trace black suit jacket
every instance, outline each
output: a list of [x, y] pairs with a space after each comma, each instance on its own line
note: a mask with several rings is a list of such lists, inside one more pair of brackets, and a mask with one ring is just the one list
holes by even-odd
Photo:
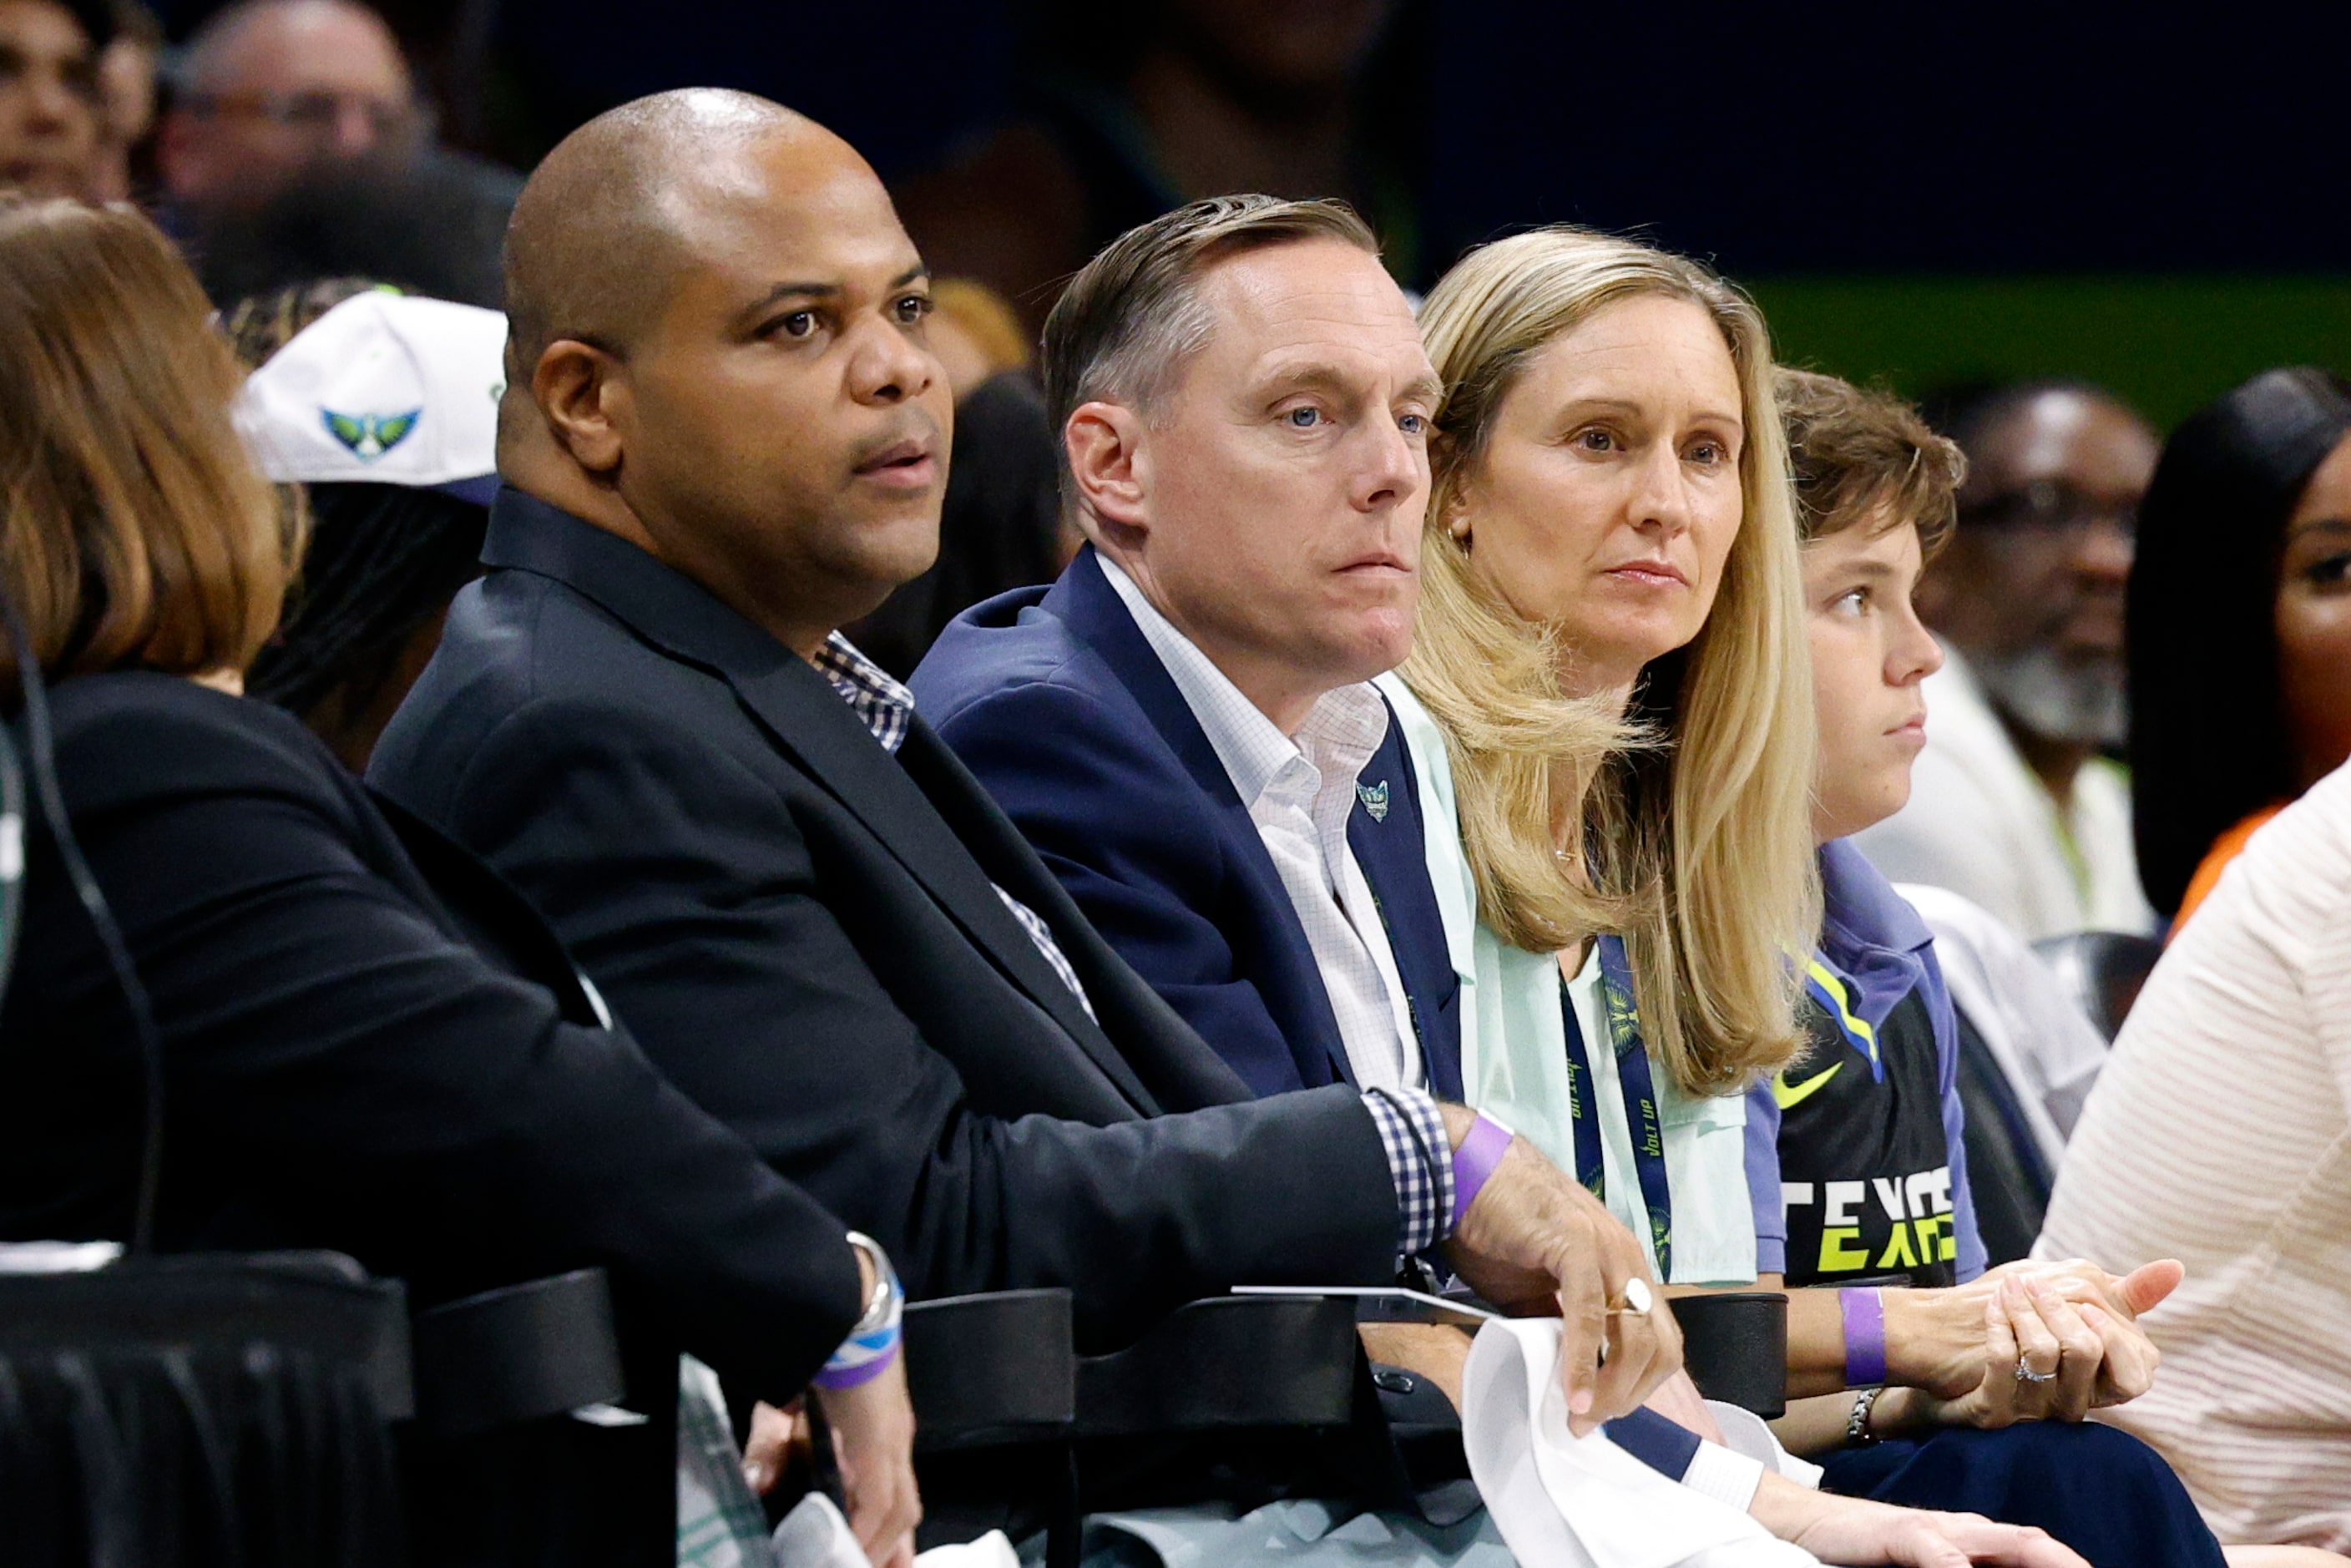
[[[916, 673], [913, 685], [937, 730], [998, 801], [1098, 927], [1259, 1094], [1354, 1080], [1328, 991], [1308, 936], [1256, 826], [1206, 731], [1087, 546], [1053, 586], [1006, 592], [956, 617]], [[1440, 1098], [1460, 1101], [1458, 986], [1426, 862], [1416, 777], [1394, 724], [1362, 771], [1346, 835], [1384, 923], [1430, 1086]]]
[[[68, 680], [52, 694], [61, 791], [91, 868], [120, 925], [160, 1025], [167, 1076], [158, 1243], [163, 1249], [322, 1248], [350, 1253], [376, 1273], [405, 1278], [423, 1302], [588, 1265], [607, 1267], [632, 1315], [768, 1399], [790, 1398], [846, 1334], [860, 1311], [855, 1261], [840, 1221], [767, 1169], [743, 1143], [666, 1083], [624, 1033], [605, 1030], [558, 942], [521, 901], [457, 848], [414, 829], [415, 854], [319, 741], [280, 711], [158, 674], [118, 674]], [[22, 950], [0, 1019], [0, 1236], [11, 1239], [121, 1238], [129, 1230], [143, 1106], [129, 1012], [45, 828], [30, 845]]]
[[[1395, 1189], [1374, 1123], [1354, 1092], [1340, 1086], [1260, 1102], [1094, 933], [1016, 831], [919, 717], [894, 760], [813, 667], [699, 587], [630, 543], [509, 488], [492, 510], [485, 579], [457, 597], [439, 652], [376, 749], [371, 779], [495, 864], [543, 911], [663, 1071], [852, 1224], [883, 1240], [916, 1294], [1066, 1284], [1090, 1342], [1120, 1337], [1184, 1301], [1244, 1282], [1379, 1282], [1390, 1277], [1398, 1227]], [[1043, 916], [1081, 977], [1100, 1021], [1089, 1017], [996, 894], [991, 880]]]

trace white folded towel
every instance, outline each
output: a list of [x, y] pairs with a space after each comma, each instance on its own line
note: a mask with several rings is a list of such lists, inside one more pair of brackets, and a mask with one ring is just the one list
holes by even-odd
[[1811, 1554], [1773, 1538], [1748, 1514], [1659, 1475], [1597, 1432], [1579, 1439], [1569, 1433], [1558, 1368], [1562, 1326], [1556, 1319], [1491, 1322], [1480, 1329], [1469, 1355], [1465, 1379], [1464, 1439], [1472, 1476], [1505, 1542], [1524, 1568], [1796, 1568], [1817, 1562]]

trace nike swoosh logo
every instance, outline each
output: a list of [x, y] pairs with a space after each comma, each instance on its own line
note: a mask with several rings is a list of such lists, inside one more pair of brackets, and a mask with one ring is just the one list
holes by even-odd
[[1840, 1061], [1823, 1071], [1798, 1083], [1790, 1083], [1784, 1072], [1775, 1076], [1771, 1084], [1771, 1092], [1778, 1107], [1783, 1112], [1793, 1108], [1816, 1092], [1841, 1071], [1844, 1063]]

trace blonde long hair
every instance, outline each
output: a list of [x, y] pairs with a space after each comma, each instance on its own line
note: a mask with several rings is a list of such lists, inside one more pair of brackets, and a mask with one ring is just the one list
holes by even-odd
[[[1517, 235], [1471, 252], [1436, 286], [1420, 314], [1426, 347], [1444, 382], [1415, 652], [1401, 674], [1444, 728], [1481, 918], [1508, 943], [1533, 953], [1569, 949], [1597, 930], [1625, 933], [1647, 1045], [1686, 1093], [1731, 1092], [1785, 1064], [1801, 1042], [1793, 1013], [1799, 983], [1789, 958], [1814, 946], [1821, 915], [1810, 812], [1814, 727], [1795, 516], [1766, 325], [1744, 295], [1700, 264], [1628, 240], [1566, 226]], [[1644, 295], [1683, 299], [1705, 308], [1722, 332], [1739, 374], [1746, 439], [1740, 459], [1743, 515], [1708, 623], [1689, 645], [1651, 664], [1621, 719], [1604, 699], [1570, 699], [1558, 685], [1559, 632], [1520, 618], [1470, 565], [1471, 542], [1454, 539], [1447, 521], [1485, 453], [1499, 412], [1535, 354], [1606, 305]]]

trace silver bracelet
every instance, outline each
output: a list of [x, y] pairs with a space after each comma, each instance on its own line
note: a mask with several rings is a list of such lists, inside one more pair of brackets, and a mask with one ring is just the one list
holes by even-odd
[[1856, 1391], [1845, 1427], [1844, 1442], [1847, 1447], [1862, 1447], [1876, 1443], [1879, 1438], [1870, 1430], [1870, 1418], [1876, 1403], [1883, 1389], [1872, 1387]]
[[846, 1239], [852, 1248], [864, 1254], [872, 1264], [875, 1280], [873, 1291], [865, 1303], [860, 1320], [852, 1332], [853, 1337], [876, 1332], [883, 1327], [891, 1316], [894, 1301], [901, 1294], [901, 1288], [886, 1253], [872, 1239], [854, 1230], [847, 1232]]

